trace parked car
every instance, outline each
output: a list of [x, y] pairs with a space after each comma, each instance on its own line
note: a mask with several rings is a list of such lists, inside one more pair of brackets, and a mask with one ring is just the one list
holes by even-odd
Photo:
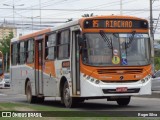
[[160, 91], [160, 70], [158, 70], [152, 77], [152, 90], [155, 91]]
[[9, 73], [5, 73], [3, 79], [0, 80], [0, 88], [10, 88], [10, 74]]

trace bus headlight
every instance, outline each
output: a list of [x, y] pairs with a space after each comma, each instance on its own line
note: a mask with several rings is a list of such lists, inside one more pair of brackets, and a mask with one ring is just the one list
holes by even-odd
[[90, 81], [93, 82], [94, 82], [94, 81], [93, 77]]
[[96, 80], [95, 83], [98, 84], [100, 83], [100, 80]]
[[91, 79], [90, 78], [90, 76], [87, 76], [87, 80]]
[[151, 77], [149, 74], [148, 76], [147, 76], [140, 81], [143, 83], [144, 83], [148, 81]]

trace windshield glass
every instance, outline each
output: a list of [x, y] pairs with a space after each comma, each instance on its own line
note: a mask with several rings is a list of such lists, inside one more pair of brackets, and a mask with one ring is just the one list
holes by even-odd
[[94, 66], [131, 66], [142, 65], [146, 65], [150, 63], [150, 43], [148, 34], [139, 34], [135, 33], [125, 34], [114, 34], [104, 33], [103, 36], [99, 33], [88, 33], [86, 34], [85, 35], [85, 46], [84, 46], [82, 54], [83, 62], [86, 64]]

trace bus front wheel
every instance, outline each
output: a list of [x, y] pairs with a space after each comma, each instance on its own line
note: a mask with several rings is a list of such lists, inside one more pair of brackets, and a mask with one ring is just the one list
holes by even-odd
[[119, 98], [116, 100], [118, 105], [123, 106], [127, 106], [129, 104], [131, 97], [129, 96], [130, 97], [120, 98]]
[[73, 106], [73, 98], [70, 96], [70, 92], [68, 83], [67, 80], [64, 84], [63, 91], [63, 102], [65, 106], [65, 107], [70, 108]]
[[36, 96], [33, 96], [32, 93], [31, 89], [31, 85], [30, 81], [28, 81], [26, 87], [26, 92], [27, 102], [30, 103], [35, 103], [36, 99]]

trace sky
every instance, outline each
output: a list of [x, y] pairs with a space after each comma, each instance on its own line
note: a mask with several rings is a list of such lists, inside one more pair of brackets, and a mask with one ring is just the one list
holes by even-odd
[[[18, 30], [18, 34], [20, 33], [25, 34], [36, 31], [37, 30], [42, 28], [58, 26], [58, 25], [62, 24], [67, 21], [67, 20], [72, 18], [74, 20], [80, 18], [85, 14], [89, 14], [93, 13], [95, 15], [120, 15], [120, 0], [0, 0], [0, 25], [4, 23], [15, 25], [17, 26]], [[142, 18], [149, 20], [150, 16], [150, 12], [149, 11], [150, 5], [149, 0], [122, 0], [122, 15], [127, 15], [134, 16]], [[154, 27], [157, 24], [155, 35], [155, 38], [160, 39], [160, 19], [158, 22], [157, 20], [159, 16], [160, 12], [160, 0], [153, 0], [153, 9]]]

